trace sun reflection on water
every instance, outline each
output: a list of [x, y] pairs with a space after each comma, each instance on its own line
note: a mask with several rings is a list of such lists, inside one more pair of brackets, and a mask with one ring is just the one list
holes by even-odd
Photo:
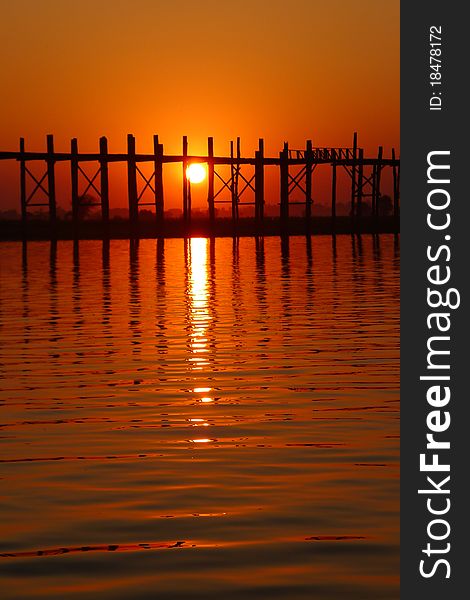
[[[212, 317], [210, 310], [210, 290], [208, 256], [208, 240], [204, 238], [193, 238], [187, 241], [188, 273], [188, 282], [187, 286], [188, 294], [188, 320], [189, 324], [188, 357], [189, 370], [199, 377], [204, 377], [203, 373], [209, 364], [209, 355], [208, 330]], [[205, 404], [213, 403], [215, 399], [211, 398], [212, 387], [204, 386], [205, 380], [192, 389], [196, 403]], [[210, 425], [205, 418], [190, 418], [191, 427], [207, 427]], [[198, 438], [189, 441], [198, 444], [205, 444], [214, 440], [207, 438]]]
[[[113, 240], [109, 248], [91, 240], [74, 244], [59, 242], [57, 247], [34, 241], [25, 257], [20, 244], [8, 243], [1, 251], [0, 326], [4, 343], [0, 348], [2, 386], [10, 399], [3, 408], [2, 423], [7, 426], [2, 441], [9, 485], [5, 486], [6, 530], [1, 546], [20, 567], [12, 569], [12, 589], [26, 590], [43, 560], [49, 560], [51, 573], [60, 571], [63, 552], [93, 554], [105, 571], [99, 588], [129, 599], [135, 596], [135, 584], [127, 571], [107, 579], [120, 553], [139, 563], [139, 577], [148, 584], [142, 594], [186, 597], [204, 578], [210, 583], [209, 596], [240, 597], [250, 587], [262, 596], [272, 572], [281, 588], [303, 597], [330, 588], [332, 597], [343, 598], [346, 584], [355, 598], [372, 597], [396, 596], [398, 564], [399, 352], [397, 294], [399, 290], [398, 249], [393, 238], [363, 239], [362, 250], [357, 238], [320, 236], [307, 245], [302, 237], [291, 239], [290, 253], [274, 236], [263, 244], [244, 238], [237, 247], [230, 239], [166, 240], [155, 248], [153, 240], [142, 240], [139, 252], [126, 241]], [[42, 593], [55, 598], [78, 582], [66, 573], [52, 590], [45, 579]], [[158, 548], [169, 578], [156, 571], [154, 555], [133, 559], [131, 552]], [[185, 578], [170, 577], [183, 565], [170, 548], [192, 548], [184, 565]], [[217, 548], [218, 561], [209, 560], [206, 547]], [[260, 551], [264, 557], [260, 567], [255, 560]], [[312, 571], [312, 551], [319, 561]]]
[[189, 270], [189, 322], [190, 326], [189, 341], [189, 347], [191, 355], [188, 360], [191, 370], [195, 371], [199, 371], [208, 365], [207, 353], [209, 352], [207, 336], [207, 329], [211, 320], [209, 309], [208, 273], [207, 264], [208, 260], [207, 253], [208, 240], [204, 238], [193, 238], [189, 240], [189, 250], [188, 254]]

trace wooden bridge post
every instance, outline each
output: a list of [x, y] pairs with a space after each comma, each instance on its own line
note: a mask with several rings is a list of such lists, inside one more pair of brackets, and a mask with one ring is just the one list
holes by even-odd
[[138, 211], [137, 181], [136, 160], [136, 149], [135, 138], [132, 134], [128, 134], [127, 139], [127, 154], [128, 152], [127, 160], [128, 182], [128, 195], [129, 217], [131, 224], [134, 225], [138, 222]]
[[333, 158], [332, 167], [332, 174], [331, 203], [331, 207], [332, 227], [335, 231], [336, 219], [336, 206], [337, 184], [337, 173], [336, 150], [333, 150], [332, 160]]
[[355, 204], [357, 192], [356, 184], [357, 166], [356, 167], [357, 159], [357, 132], [354, 132], [353, 137], [353, 146], [352, 159], [351, 176], [352, 180], [351, 191], [351, 216], [354, 217], [356, 212]]
[[78, 163], [78, 141], [76, 137], [71, 140], [71, 189], [72, 215], [73, 223], [75, 227], [78, 225], [79, 217], [79, 199], [78, 182], [79, 178]]
[[359, 151], [358, 177], [357, 184], [357, 216], [360, 218], [362, 215], [362, 210], [363, 188], [363, 173], [364, 163], [363, 165], [364, 157], [364, 152], [362, 148]]
[[155, 216], [157, 224], [163, 223], [164, 219], [164, 197], [163, 174], [163, 145], [159, 143], [159, 135], [153, 135], [154, 149], [154, 174], [155, 206]]
[[379, 215], [379, 206], [381, 195], [381, 173], [382, 169], [383, 147], [379, 145], [378, 152], [377, 163], [376, 168], [375, 191], [375, 203], [376, 217], [380, 216]]
[[234, 184], [235, 194], [235, 207], [236, 219], [239, 220], [239, 206], [240, 202], [239, 191], [240, 162], [241, 154], [241, 142], [240, 137], [237, 137], [236, 152], [237, 162], [235, 166], [235, 180]]
[[264, 215], [264, 140], [260, 137], [258, 151], [255, 152], [255, 212], [256, 220], [259, 222], [263, 221]]
[[372, 167], [371, 184], [372, 189], [371, 196], [371, 214], [375, 219], [377, 216], [377, 199], [376, 195], [377, 183], [377, 165], [373, 163]]
[[283, 224], [287, 223], [289, 216], [289, 165], [288, 161], [289, 157], [288, 152], [288, 143], [285, 141], [283, 150], [280, 153], [280, 213], [281, 221]]
[[182, 160], [183, 174], [183, 217], [185, 222], [190, 220], [191, 211], [189, 193], [189, 185], [187, 173], [188, 163], [187, 157], [188, 155], [188, 141], [187, 136], [183, 136], [183, 156]]
[[305, 197], [305, 213], [307, 225], [311, 225], [310, 224], [312, 213], [312, 175], [313, 171], [312, 162], [312, 141], [307, 139], [306, 145], [305, 158], [306, 162], [305, 169], [305, 188], [306, 192]]
[[53, 134], [47, 134], [47, 174], [48, 186], [49, 208], [49, 217], [50, 223], [54, 225], [56, 222], [56, 201], [55, 178], [55, 168], [54, 147]]
[[26, 180], [26, 164], [24, 156], [25, 150], [25, 142], [24, 138], [20, 138], [20, 151], [21, 155], [20, 162], [20, 190], [21, 212], [22, 222], [24, 226], [27, 220], [27, 203]]
[[[230, 187], [231, 191], [231, 211], [233, 223], [237, 220], [238, 216], [238, 194], [237, 167], [234, 161], [235, 157], [234, 152], [234, 143], [232, 140], [230, 143], [231, 169], [231, 183]], [[237, 147], [238, 143], [239, 138], [237, 138]]]
[[108, 142], [106, 137], [102, 136], [99, 141], [100, 155], [100, 185], [101, 207], [101, 215], [103, 224], [107, 224], [109, 221], [109, 185], [108, 162]]
[[214, 188], [214, 148], [213, 137], [208, 137], [208, 204], [209, 218], [212, 225], [215, 219]]
[[392, 168], [393, 178], [393, 213], [394, 217], [399, 217], [399, 172], [396, 164], [395, 163], [396, 158], [395, 155], [395, 150], [396, 149], [392, 148], [392, 156], [393, 164]]
[[231, 207], [232, 221], [235, 218], [234, 213], [234, 201], [235, 203], [234, 196], [235, 196], [234, 187], [235, 176], [234, 171], [234, 165], [233, 161], [234, 157], [234, 144], [232, 139], [230, 142], [230, 159], [231, 157], [230, 166], [230, 183], [231, 203]]

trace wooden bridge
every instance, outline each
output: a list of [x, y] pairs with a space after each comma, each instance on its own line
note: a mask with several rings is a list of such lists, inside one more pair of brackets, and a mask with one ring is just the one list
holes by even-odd
[[[70, 163], [72, 216], [75, 225], [79, 227], [81, 207], [99, 205], [103, 224], [108, 224], [110, 215], [109, 190], [109, 164], [124, 162], [127, 166], [127, 183], [129, 218], [131, 224], [138, 224], [140, 207], [153, 205], [157, 224], [162, 225], [165, 219], [164, 202], [164, 165], [170, 163], [182, 163], [182, 209], [184, 222], [191, 221], [191, 185], [188, 179], [187, 168], [192, 163], [207, 163], [207, 202], [209, 221], [215, 222], [217, 204], [230, 204], [233, 222], [239, 220], [239, 207], [253, 204], [256, 222], [262, 222], [265, 217], [265, 167], [273, 165], [279, 167], [280, 187], [280, 222], [288, 222], [290, 205], [301, 204], [305, 206], [305, 219], [310, 222], [312, 215], [312, 177], [317, 165], [326, 164], [331, 166], [331, 216], [334, 227], [337, 204], [337, 169], [344, 169], [350, 178], [350, 217], [361, 219], [365, 198], [370, 198], [371, 215], [378, 218], [383, 169], [391, 168], [393, 180], [393, 213], [396, 218], [399, 213], [400, 179], [400, 162], [393, 149], [390, 158], [384, 157], [382, 147], [378, 148], [377, 156], [366, 157], [363, 149], [358, 147], [357, 133], [353, 133], [353, 146], [342, 148], [314, 148], [311, 140], [307, 141], [305, 149], [291, 149], [286, 142], [277, 157], [265, 157], [264, 140], [260, 139], [253, 157], [241, 157], [240, 138], [230, 144], [230, 156], [215, 156], [213, 137], [208, 138], [207, 155], [189, 155], [188, 140], [184, 135], [181, 155], [166, 154], [157, 134], [153, 138], [153, 152], [145, 154], [136, 152], [136, 141], [133, 135], [127, 135], [127, 153], [109, 153], [107, 137], [100, 137], [98, 153], [80, 153], [77, 139], [71, 139], [70, 152], [55, 152], [53, 135], [47, 135], [47, 152], [31, 152], [26, 150], [24, 138], [20, 138], [19, 151], [0, 152], [0, 160], [14, 160], [19, 163], [20, 177], [19, 197], [23, 224], [27, 222], [30, 207], [46, 206], [51, 225], [55, 225], [57, 218], [56, 183], [55, 165], [64, 161]], [[33, 173], [30, 163], [39, 163], [43, 165], [42, 175], [38, 176]], [[151, 165], [151, 175], [144, 173], [143, 162]], [[301, 191], [302, 201], [294, 201], [294, 191]], [[230, 167], [230, 175], [223, 175], [223, 166]], [[90, 190], [98, 199], [90, 203]], [[251, 189], [251, 199], [247, 199]]]

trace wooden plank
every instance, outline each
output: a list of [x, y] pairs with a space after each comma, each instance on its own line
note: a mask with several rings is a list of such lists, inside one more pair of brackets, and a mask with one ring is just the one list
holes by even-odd
[[[34, 160], [41, 161], [45, 161], [48, 157], [48, 153], [26, 152], [23, 155], [19, 152], [0, 152], [0, 159], [20, 161], [22, 159], [26, 161]], [[237, 158], [214, 156], [214, 165], [230, 165], [236, 162], [242, 165], [256, 165], [256, 159], [243, 157]], [[80, 162], [88, 162], [99, 161], [100, 156], [99, 153], [80, 153], [78, 158]], [[125, 153], [108, 153], [108, 162], [127, 162], [128, 155]], [[154, 153], [150, 154], [135, 154], [136, 162], [153, 162], [155, 158]], [[182, 155], [163, 155], [163, 163], [173, 163], [180, 162], [184, 159]], [[55, 162], [63, 162], [70, 161], [71, 156], [70, 153], [55, 153], [54, 158]], [[185, 157], [188, 161], [201, 162], [207, 162], [208, 157], [201, 155], [188, 155]], [[279, 157], [264, 157], [264, 165], [280, 165], [280, 161]], [[382, 159], [382, 166], [399, 166], [400, 162], [399, 159]], [[351, 166], [356, 162], [351, 158], [337, 159], [337, 165]], [[312, 164], [331, 164], [331, 159], [329, 155], [327, 158], [315, 158]], [[293, 158], [288, 160], [289, 165], [300, 165], [305, 164], [305, 158]], [[364, 166], [376, 164], [376, 158], [364, 158]]]

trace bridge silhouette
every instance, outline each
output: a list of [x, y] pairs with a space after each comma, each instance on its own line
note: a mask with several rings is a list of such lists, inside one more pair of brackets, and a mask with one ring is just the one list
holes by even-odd
[[[110, 219], [109, 164], [125, 163], [127, 167], [127, 196], [131, 231], [138, 231], [140, 208], [151, 205], [155, 211], [155, 232], [161, 232], [165, 225], [164, 164], [180, 163], [182, 167], [182, 222], [189, 227], [192, 219], [191, 185], [187, 173], [187, 167], [194, 163], [207, 163], [207, 192], [208, 230], [214, 229], [217, 221], [216, 206], [225, 204], [231, 207], [231, 224], [235, 227], [240, 219], [240, 207], [254, 206], [253, 231], [262, 231], [265, 218], [265, 171], [268, 166], [278, 166], [280, 183], [279, 220], [281, 227], [288, 228], [291, 219], [290, 208], [294, 205], [304, 205], [304, 224], [309, 228], [312, 222], [312, 180], [315, 169], [320, 165], [329, 165], [331, 169], [331, 196], [330, 229], [334, 232], [337, 227], [337, 190], [338, 168], [348, 173], [351, 185], [349, 218], [352, 229], [361, 228], [361, 223], [365, 218], [363, 207], [366, 199], [370, 199], [368, 221], [372, 220], [379, 228], [381, 185], [383, 169], [391, 169], [393, 182], [393, 217], [395, 225], [398, 221], [400, 197], [400, 163], [393, 148], [389, 159], [383, 156], [383, 147], [379, 146], [376, 157], [367, 157], [358, 144], [358, 134], [354, 132], [352, 147], [315, 147], [309, 139], [304, 149], [291, 149], [286, 141], [277, 156], [271, 157], [265, 155], [263, 139], [259, 139], [258, 148], [252, 157], [241, 156], [240, 137], [230, 143], [230, 156], [218, 156], [214, 154], [214, 141], [212, 137], [207, 138], [207, 155], [191, 155], [188, 151], [188, 137], [182, 137], [182, 155], [166, 154], [157, 134], [153, 138], [153, 153], [140, 153], [136, 152], [136, 139], [131, 133], [127, 137], [127, 153], [109, 153], [107, 137], [100, 137], [98, 153], [79, 153], [77, 138], [71, 140], [70, 152], [55, 152], [53, 135], [48, 135], [46, 152], [32, 152], [26, 150], [24, 137], [20, 139], [19, 151], [0, 151], [0, 160], [13, 160], [19, 162], [20, 178], [19, 200], [22, 224], [25, 229], [33, 207], [46, 207], [52, 232], [57, 224], [56, 176], [55, 169], [57, 163], [67, 162], [70, 166], [72, 221], [75, 233], [79, 234], [84, 225], [80, 218], [83, 207], [99, 206], [101, 224], [108, 227]], [[30, 163], [41, 164], [42, 176], [34, 174]], [[150, 174], [144, 172], [144, 163], [151, 166]], [[223, 173], [223, 167], [229, 167], [229, 175]], [[294, 198], [294, 192], [302, 197], [301, 201]], [[97, 197], [91, 200], [90, 192]]]

